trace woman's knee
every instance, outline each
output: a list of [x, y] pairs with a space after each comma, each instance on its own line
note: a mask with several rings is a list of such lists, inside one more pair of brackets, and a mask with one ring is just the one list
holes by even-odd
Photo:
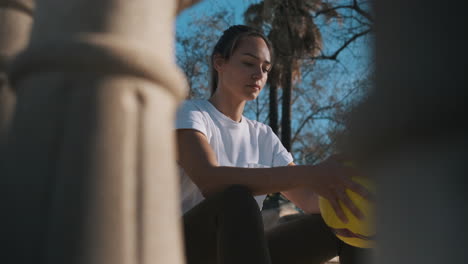
[[258, 205], [252, 194], [250, 189], [242, 185], [231, 185], [225, 189], [222, 193], [223, 201], [225, 208], [230, 210], [234, 210], [237, 208], [243, 210], [245, 213], [245, 210], [252, 210], [259, 211]]
[[237, 185], [231, 185], [224, 189], [224, 193], [229, 195], [246, 196], [252, 196], [252, 194], [251, 190], [247, 187], [243, 185], [239, 185], [235, 184]]

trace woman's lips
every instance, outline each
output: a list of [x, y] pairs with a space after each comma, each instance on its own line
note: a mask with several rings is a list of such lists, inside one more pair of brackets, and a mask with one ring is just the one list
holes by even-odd
[[248, 86], [255, 89], [260, 90], [260, 85], [246, 85]]

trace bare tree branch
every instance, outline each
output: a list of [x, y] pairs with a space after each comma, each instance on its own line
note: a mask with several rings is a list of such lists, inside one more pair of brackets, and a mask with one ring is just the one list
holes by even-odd
[[317, 115], [324, 111], [332, 109], [337, 107], [338, 106], [342, 105], [343, 102], [357, 90], [357, 88], [353, 88], [344, 95], [340, 100], [333, 104], [327, 106], [321, 107], [316, 110], [308, 115], [301, 123], [298, 128], [295, 132], [293, 137], [290, 143], [294, 143], [301, 131], [309, 121], [313, 119], [315, 120], [319, 119], [328, 120], [332, 120], [337, 121], [330, 117], [321, 116], [323, 117], [317, 117]]
[[314, 18], [316, 18], [321, 15], [323, 15], [330, 12], [335, 11], [339, 9], [353, 9], [353, 5], [341, 5], [339, 6], [335, 6], [331, 8], [323, 9], [316, 12]]
[[338, 55], [349, 45], [357, 39], [371, 32], [372, 30], [373, 29], [369, 28], [368, 29], [354, 35], [349, 39], [339, 48], [331, 55], [321, 55], [316, 57], [312, 57], [309, 59], [318, 60], [337, 60]]
[[335, 6], [331, 8], [324, 9], [316, 12], [314, 18], [327, 13], [341, 9], [350, 9], [355, 11], [359, 14], [368, 19], [369, 21], [374, 22], [374, 19], [371, 14], [362, 9], [359, 5], [356, 0], [354, 0], [352, 5], [343, 5]]
[[302, 121], [295, 133], [291, 141], [293, 143], [297, 138], [299, 134], [306, 124], [311, 120], [318, 114], [323, 111], [330, 110], [328, 109], [332, 109], [337, 106], [335, 104], [324, 107], [322, 107], [311, 113]]

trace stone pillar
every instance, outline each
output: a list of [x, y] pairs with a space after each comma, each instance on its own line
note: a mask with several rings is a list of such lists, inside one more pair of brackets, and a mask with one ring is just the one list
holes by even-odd
[[384, 264], [396, 263], [409, 264], [466, 263], [467, 242], [464, 236], [468, 233], [467, 178], [466, 160], [468, 145], [468, 132], [465, 125], [468, 113], [466, 108], [467, 88], [466, 67], [468, 42], [463, 35], [466, 18], [463, 0], [446, 0], [443, 5], [434, 0], [395, 1], [375, 1], [377, 66], [376, 86], [369, 99], [357, 112], [353, 119], [352, 137], [350, 141], [354, 154], [365, 166], [369, 174], [374, 176], [377, 182], [377, 246], [375, 263]]
[[5, 134], [12, 115], [15, 103], [15, 95], [12, 89], [9, 85], [6, 71], [6, 66], [11, 59], [20, 51], [25, 48], [28, 42], [33, 19], [34, 0], [0, 0], [0, 150], [5, 138]]
[[116, 264], [183, 263], [178, 186], [176, 171], [173, 124], [176, 107], [186, 94], [186, 80], [174, 64], [174, 19], [179, 6], [177, 1], [157, 0], [38, 0], [36, 10], [35, 23], [28, 49], [16, 58], [11, 68], [11, 81], [17, 91], [16, 113], [11, 125], [11, 135], [6, 146], [6, 155], [1, 182], [2, 224], [2, 251], [6, 252], [6, 263], [78, 263], [94, 264], [111, 263]]

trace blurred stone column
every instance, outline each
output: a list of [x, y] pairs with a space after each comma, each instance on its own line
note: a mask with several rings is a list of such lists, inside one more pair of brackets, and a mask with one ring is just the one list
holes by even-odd
[[0, 0], [0, 150], [5, 138], [5, 134], [12, 115], [15, 103], [15, 95], [8, 82], [6, 71], [6, 65], [18, 52], [25, 48], [28, 42], [33, 19], [34, 0]]
[[1, 248], [6, 255], [0, 260], [5, 263], [73, 263], [94, 264], [111, 263], [116, 264], [183, 263], [178, 186], [176, 173], [173, 122], [176, 108], [187, 92], [185, 79], [174, 64], [174, 20], [177, 10], [181, 10], [177, 1], [157, 0], [38, 0], [34, 26], [29, 47], [12, 63], [11, 80], [17, 92], [17, 107], [11, 126], [11, 135], [6, 146], [6, 157], [2, 174], [0, 191], [3, 216], [0, 225], [2, 237]]
[[433, 0], [396, 1], [375, 1], [376, 31], [376, 86], [369, 99], [356, 113], [353, 119], [351, 143], [353, 152], [377, 182], [377, 245], [375, 263], [382, 264], [406, 263], [411, 264], [466, 263], [466, 250], [468, 243], [464, 236], [468, 233], [468, 197], [466, 189], [468, 185], [466, 162], [468, 146], [466, 122], [468, 113], [466, 106], [467, 90], [466, 65], [468, 40], [464, 37], [466, 17], [463, 0], [452, 0], [441, 2]]

